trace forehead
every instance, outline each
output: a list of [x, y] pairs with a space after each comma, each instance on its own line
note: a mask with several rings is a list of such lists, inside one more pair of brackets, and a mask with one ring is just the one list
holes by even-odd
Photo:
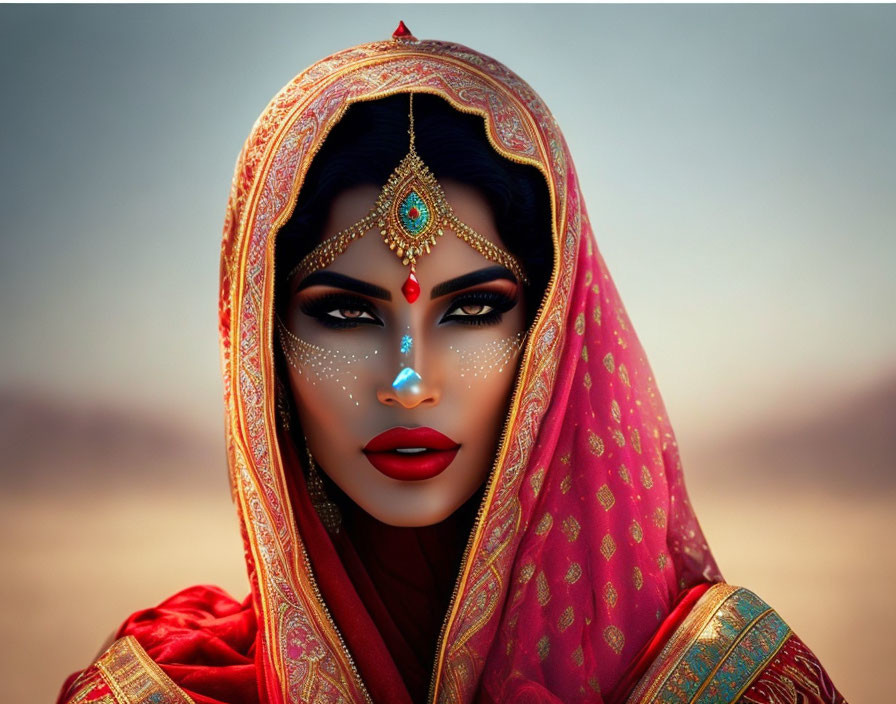
[[[341, 273], [379, 285], [389, 290], [399, 291], [410, 270], [383, 240], [375, 228], [354, 242], [325, 269]], [[452, 230], [445, 230], [445, 234], [439, 238], [430, 253], [417, 257], [416, 274], [424, 291], [437, 283], [483, 267], [492, 263], [472, 247], [456, 236]], [[483, 195], [476, 188], [447, 179], [441, 182], [447, 199], [458, 218], [484, 238], [503, 248], [491, 208]], [[369, 211], [380, 191], [373, 185], [356, 187], [341, 193], [333, 200], [323, 232], [323, 240], [363, 219]]]

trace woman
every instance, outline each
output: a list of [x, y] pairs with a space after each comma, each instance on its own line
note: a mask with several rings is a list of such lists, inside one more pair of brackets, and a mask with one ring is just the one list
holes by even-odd
[[401, 24], [391, 39], [345, 50], [312, 66], [281, 91], [258, 120], [238, 160], [225, 226], [221, 273], [220, 324], [232, 489], [241, 519], [252, 592], [242, 605], [214, 588], [195, 587], [128, 619], [108, 651], [64, 688], [60, 702], [404, 702], [843, 701], [812, 654], [771, 609], [752, 593], [723, 583], [687, 499], [675, 440], [646, 360], [594, 241], [565, 142], [547, 108], [525, 83], [496, 61], [458, 45], [416, 40]]

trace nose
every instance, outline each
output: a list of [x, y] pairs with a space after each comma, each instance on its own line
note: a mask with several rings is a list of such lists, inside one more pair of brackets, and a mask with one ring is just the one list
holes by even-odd
[[408, 409], [423, 405], [435, 405], [440, 401], [441, 392], [437, 385], [432, 383], [435, 377], [431, 365], [427, 365], [428, 371], [425, 376], [418, 369], [423, 359], [419, 345], [411, 336], [406, 334], [402, 337], [399, 347], [400, 362], [397, 373], [388, 383], [384, 383], [377, 391], [377, 399], [385, 405], [400, 405]]

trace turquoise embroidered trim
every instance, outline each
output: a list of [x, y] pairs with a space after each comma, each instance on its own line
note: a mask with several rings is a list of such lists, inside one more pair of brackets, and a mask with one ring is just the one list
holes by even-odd
[[694, 704], [714, 704], [718, 702], [733, 702], [754, 678], [761, 672], [789, 635], [791, 630], [774, 611], [768, 611], [760, 617], [754, 626], [750, 628], [718, 669]]
[[653, 701], [665, 704], [720, 704], [734, 701], [757, 675], [780, 648], [791, 632], [785, 622], [764, 602], [748, 590], [739, 588], [726, 599], [686, 650], [659, 690]]

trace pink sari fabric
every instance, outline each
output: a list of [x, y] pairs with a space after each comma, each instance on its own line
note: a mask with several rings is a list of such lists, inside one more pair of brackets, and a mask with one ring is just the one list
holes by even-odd
[[688, 500], [676, 443], [654, 379], [593, 236], [570, 154], [554, 119], [535, 91], [503, 65], [461, 45], [405, 37], [351, 48], [316, 63], [287, 85], [262, 113], [238, 160], [224, 232], [221, 274], [220, 326], [231, 476], [243, 526], [261, 640], [262, 675], [269, 701], [368, 701], [369, 692], [322, 601], [307, 562], [309, 543], [321, 539], [302, 528], [285, 488], [286, 464], [276, 441], [275, 376], [271, 354], [273, 295], [273, 243], [277, 228], [289, 215], [314, 154], [349, 103], [404, 92], [428, 92], [442, 97], [460, 111], [482, 115], [490, 143], [505, 157], [535, 166], [545, 177], [551, 201], [555, 262], [553, 273], [541, 310], [529, 334], [503, 440], [461, 568], [434, 663], [433, 696], [437, 702], [598, 702], [618, 684], [675, 604], [678, 594], [689, 586], [721, 579]]
[[[679, 592], [701, 582], [721, 579], [688, 500], [675, 440], [646, 358], [603, 260], [597, 251], [582, 203], [583, 231], [578, 254], [578, 264], [564, 327], [564, 342], [550, 406], [541, 425], [519, 494], [522, 520], [503, 612], [483, 673], [483, 701], [593, 702], [616, 685], [637, 654], [668, 615]], [[578, 192], [572, 173], [569, 193]]]

